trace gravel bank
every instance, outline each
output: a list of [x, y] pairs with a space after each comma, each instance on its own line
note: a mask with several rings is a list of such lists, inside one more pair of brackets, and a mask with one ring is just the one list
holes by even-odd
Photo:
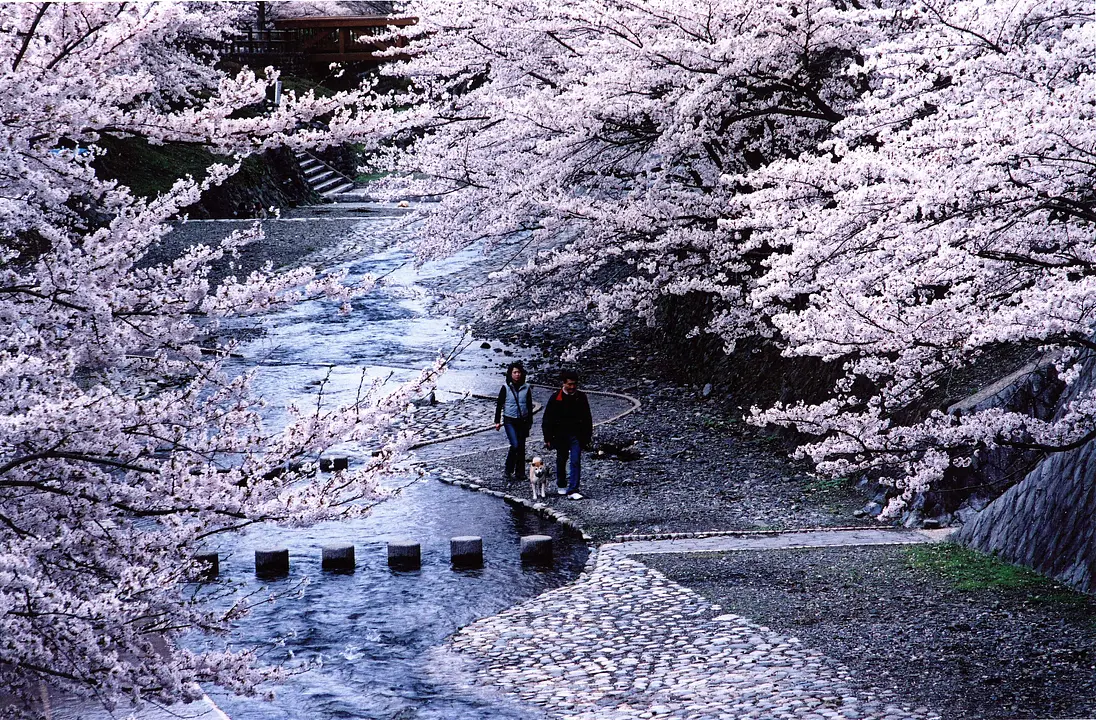
[[952, 720], [1096, 717], [1096, 599], [1067, 591], [1051, 583], [1024, 583], [1022, 587], [979, 587], [963, 589], [937, 569], [917, 563], [918, 553], [948, 551], [922, 548], [866, 547], [856, 548], [725, 553], [717, 556], [643, 556], [640, 560], [731, 611], [799, 639], [852, 670], [853, 683], [864, 693], [896, 693], [904, 703], [928, 707]]
[[[705, 531], [870, 525], [871, 521], [857, 519], [851, 514], [864, 503], [853, 487], [812, 477], [804, 464], [790, 460], [780, 440], [718, 413], [689, 389], [643, 381], [638, 387], [622, 388], [642, 402], [640, 409], [616, 422], [595, 429], [595, 451], [583, 456], [583, 501], [556, 499], [597, 541], [611, 540], [615, 535]], [[492, 489], [507, 490], [502, 471], [506, 451], [495, 450], [453, 459], [451, 464], [482, 478], [482, 483]], [[529, 454], [545, 452], [535, 436], [529, 446]], [[518, 484], [517, 493], [525, 495], [529, 489]]]
[[[667, 555], [642, 557], [645, 563], [730, 611], [799, 639], [831, 660], [850, 668], [857, 690], [958, 720], [989, 718], [1096, 718], [1096, 600], [1052, 585], [962, 590], [940, 569], [912, 566], [908, 548], [853, 548], [747, 552], [715, 556]], [[814, 478], [806, 464], [790, 458], [790, 447], [780, 437], [742, 423], [742, 410], [697, 386], [681, 386], [668, 381], [645, 349], [619, 337], [580, 365], [585, 388], [628, 393], [643, 402], [641, 410], [595, 432], [595, 444], [608, 452], [584, 456], [583, 500], [550, 499], [600, 542], [622, 534], [817, 527], [880, 526], [876, 521], [853, 515], [867, 500], [852, 484]], [[525, 496], [527, 487], [506, 487], [501, 475], [505, 452], [488, 451], [450, 461], [489, 487]], [[499, 323], [479, 323], [479, 334], [534, 345], [545, 343], [542, 337], [509, 335]], [[552, 383], [555, 365], [548, 357], [533, 357], [533, 381]]]
[[[960, 590], [939, 569], [912, 567], [908, 548], [852, 548], [743, 552], [716, 556], [680, 555], [643, 556], [642, 561], [732, 612], [791, 636], [851, 670], [857, 690], [958, 720], [989, 718], [1096, 718], [1096, 600], [1052, 585], [1001, 589]], [[643, 408], [617, 423], [597, 429], [595, 443], [615, 445], [631, 443], [634, 461], [588, 453], [584, 460], [584, 500], [550, 499], [600, 542], [619, 534], [839, 526], [878, 526], [877, 522], [852, 515], [866, 501], [853, 486], [814, 479], [807, 467], [790, 459], [780, 440], [721, 416], [693, 389], [640, 381], [640, 386], [622, 388], [644, 400]], [[494, 451], [452, 460], [491, 488], [507, 489], [500, 475], [505, 453]], [[528, 488], [520, 487], [508, 491], [524, 496]]]
[[364, 204], [335, 204], [288, 209], [278, 218], [223, 220], [194, 220], [179, 224], [148, 256], [144, 262], [165, 262], [179, 256], [187, 247], [197, 244], [215, 245], [232, 232], [248, 229], [258, 222], [265, 237], [240, 249], [238, 257], [214, 265], [211, 277], [215, 283], [230, 273], [242, 278], [270, 263], [275, 269], [309, 265], [321, 268], [372, 250], [391, 241], [391, 231], [381, 231], [376, 224], [362, 225], [361, 220], [374, 219], [386, 225], [407, 212], [394, 206]]

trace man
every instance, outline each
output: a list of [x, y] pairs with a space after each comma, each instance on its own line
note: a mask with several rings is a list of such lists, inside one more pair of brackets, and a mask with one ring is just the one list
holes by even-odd
[[549, 400], [544, 411], [542, 425], [545, 447], [556, 450], [557, 491], [559, 495], [567, 495], [574, 500], [582, 499], [580, 492], [581, 450], [590, 446], [592, 437], [593, 423], [587, 395], [578, 390], [578, 375], [573, 371], [566, 370], [561, 373], [562, 386]]

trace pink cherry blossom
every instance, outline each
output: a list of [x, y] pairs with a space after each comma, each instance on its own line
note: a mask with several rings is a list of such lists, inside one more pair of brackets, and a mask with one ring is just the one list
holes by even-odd
[[[199, 683], [214, 683], [245, 694], [281, 671], [260, 666], [251, 652], [191, 652], [172, 641], [184, 629], [222, 630], [246, 607], [217, 612], [182, 589], [195, 570], [192, 558], [218, 535], [259, 522], [306, 523], [360, 511], [408, 439], [389, 430], [389, 420], [440, 368], [425, 368], [419, 381], [390, 394], [367, 384], [348, 407], [320, 398], [309, 407], [294, 409], [285, 428], [269, 428], [261, 418], [262, 401], [249, 392], [249, 378], [224, 373], [223, 354], [211, 353], [222, 318], [256, 313], [320, 295], [343, 302], [369, 289], [370, 282], [348, 287], [343, 276], [304, 269], [281, 273], [267, 270], [212, 286], [209, 265], [261, 236], [256, 228], [228, 234], [218, 246], [192, 248], [176, 259], [156, 263], [148, 256], [202, 190], [231, 176], [245, 156], [279, 147], [301, 148], [370, 140], [387, 118], [362, 90], [325, 97], [289, 93], [276, 109], [265, 105], [277, 73], [228, 75], [214, 68], [216, 41], [235, 28], [243, 3], [7, 3], [0, 6], [0, 234], [0, 406], [0, 685], [18, 697], [35, 698], [42, 679], [113, 706], [127, 697], [169, 702], [200, 697]], [[226, 158], [201, 180], [185, 179], [157, 198], [142, 199], [94, 172], [100, 139], [107, 135], [203, 145]], [[302, 472], [271, 472], [342, 441], [368, 439], [381, 446], [374, 463], [326, 482], [301, 483]]]

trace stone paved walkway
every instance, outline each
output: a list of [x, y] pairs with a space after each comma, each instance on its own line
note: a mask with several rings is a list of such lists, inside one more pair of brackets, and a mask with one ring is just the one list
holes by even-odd
[[766, 550], [844, 546], [916, 544], [942, 541], [952, 530], [914, 530], [856, 528], [852, 529], [821, 529], [802, 532], [738, 533], [712, 537], [671, 539], [667, 540], [637, 540], [614, 543], [611, 547], [628, 555], [679, 553], [723, 552], [735, 550]]
[[[428, 432], [432, 435], [425, 446], [421, 444], [416, 445], [416, 453], [419, 457], [432, 463], [443, 462], [447, 459], [475, 453], [506, 449], [507, 443], [504, 432], [493, 430], [494, 399], [473, 397], [457, 403], [462, 407], [451, 411], [445, 408], [454, 402], [441, 403], [436, 406], [417, 409], [415, 422], [433, 426]], [[639, 404], [625, 396], [588, 390], [595, 427], [600, 426], [634, 410]], [[543, 438], [541, 432], [540, 411], [551, 396], [551, 389], [534, 385], [533, 395], [537, 410], [531, 433], [527, 441], [530, 455], [542, 452]], [[450, 425], [447, 431], [424, 410], [444, 414], [452, 412], [457, 421]], [[451, 435], [464, 436], [455, 438], [453, 442], [438, 442]]]
[[397, 422], [396, 426], [400, 429], [410, 429], [421, 439], [417, 445], [424, 445], [454, 436], [484, 430], [493, 419], [494, 400], [472, 396], [465, 398], [415, 408], [414, 414], [409, 418]]
[[589, 720], [627, 720], [644, 718], [679, 718], [683, 720], [768, 719], [928, 720], [935, 717], [927, 709], [902, 707], [889, 698], [860, 695], [849, 686], [849, 672], [798, 641], [736, 615], [721, 613], [721, 608], [627, 556], [619, 545], [603, 545], [593, 557], [586, 573], [576, 582], [463, 628], [451, 639], [452, 650], [473, 661], [474, 682], [545, 709], [547, 717]]
[[[490, 688], [517, 702], [541, 708], [547, 718], [598, 720], [677, 718], [684, 720], [764, 719], [931, 720], [938, 717], [927, 709], [901, 706], [894, 697], [868, 696], [853, 689], [848, 670], [792, 638], [729, 613], [629, 556], [655, 553], [708, 552], [844, 545], [925, 543], [940, 540], [947, 531], [912, 531], [858, 528], [787, 533], [705, 533], [706, 537], [639, 538], [604, 544], [592, 554], [585, 573], [574, 583], [548, 592], [497, 615], [477, 621], [457, 632], [442, 654], [454, 654], [472, 675], [463, 680], [478, 688]], [[575, 522], [544, 505], [481, 487], [472, 476], [442, 465], [435, 477], [449, 483], [498, 496], [571, 526]]]

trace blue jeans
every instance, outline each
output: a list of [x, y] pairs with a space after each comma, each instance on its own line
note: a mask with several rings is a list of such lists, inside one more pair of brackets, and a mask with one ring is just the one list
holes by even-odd
[[529, 426], [527, 422], [504, 417], [504, 427], [510, 447], [507, 454], [505, 472], [507, 476], [514, 476], [517, 480], [525, 472], [526, 441]]
[[578, 492], [580, 484], [581, 469], [580, 465], [581, 455], [581, 443], [577, 437], [558, 438], [553, 444], [556, 452], [557, 487], [566, 487], [568, 494]]

